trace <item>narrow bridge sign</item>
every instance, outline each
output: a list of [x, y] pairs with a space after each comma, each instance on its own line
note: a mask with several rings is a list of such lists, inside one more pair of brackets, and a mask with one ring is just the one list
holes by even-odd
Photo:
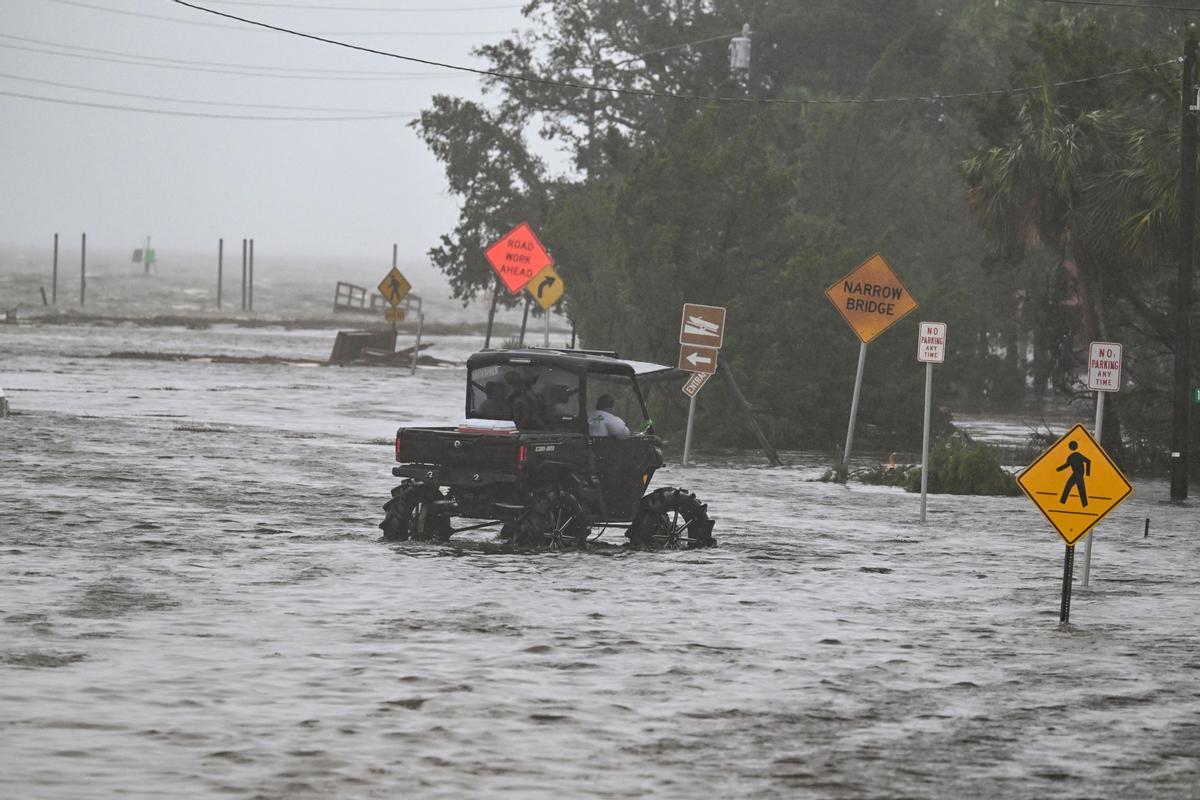
[[868, 343], [909, 313], [917, 308], [918, 304], [885, 259], [878, 252], [854, 270], [827, 289], [827, 296], [864, 344]]

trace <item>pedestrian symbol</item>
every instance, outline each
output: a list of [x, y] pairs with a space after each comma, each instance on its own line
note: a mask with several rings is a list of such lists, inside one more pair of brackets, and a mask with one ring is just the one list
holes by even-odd
[[411, 285], [399, 270], [393, 267], [388, 274], [378, 286], [379, 291], [393, 307], [398, 306], [411, 289]]
[[1066, 504], [1072, 488], [1076, 488], [1081, 505], [1086, 508], [1088, 504], [1085, 481], [1085, 477], [1090, 474], [1091, 461], [1078, 452], [1078, 442], [1070, 441], [1068, 445], [1071, 454], [1067, 456], [1066, 461], [1055, 471], [1071, 470], [1071, 474], [1066, 483], [1060, 497], [1060, 504]]
[[1132, 486], [1101, 447], [1082, 425], [1076, 425], [1020, 474], [1017, 482], [1068, 545], [1073, 545], [1131, 493]]

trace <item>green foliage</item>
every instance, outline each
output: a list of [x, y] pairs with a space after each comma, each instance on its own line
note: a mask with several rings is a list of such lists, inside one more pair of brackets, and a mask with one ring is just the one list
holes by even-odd
[[[680, 306], [684, 301], [725, 305], [730, 311], [721, 363], [732, 368], [768, 434], [779, 447], [834, 448], [845, 432], [859, 344], [822, 292], [877, 250], [894, 265], [922, 308], [869, 345], [858, 427], [860, 447], [898, 450], [918, 445], [924, 374], [912, 356], [917, 322], [929, 318], [949, 323], [948, 367], [937, 370], [938, 397], [971, 408], [1019, 406], [1030, 378], [1035, 393], [1073, 390], [1087, 338], [1127, 336], [1126, 356], [1146, 378], [1146, 398], [1162, 389], [1163, 267], [1172, 257], [1171, 227], [1177, 216], [1169, 121], [1179, 108], [1166, 69], [1033, 92], [951, 101], [793, 105], [739, 102], [743, 98], [831, 100], [935, 95], [1072, 80], [1165, 59], [1142, 44], [1176, 34], [1177, 19], [1139, 10], [1087, 10], [987, 0], [847, 0], [825, 3], [679, 2], [675, 0], [532, 0], [524, 7], [530, 29], [476, 51], [497, 71], [552, 81], [486, 78], [491, 105], [440, 96], [413, 126], [445, 166], [451, 190], [463, 200], [459, 224], [429, 252], [464, 302], [493, 282], [481, 249], [519, 221], [531, 222], [552, 251], [568, 290], [563, 305], [587, 346], [616, 349], [631, 357], [674, 363]], [[713, 446], [750, 443], [742, 413], [718, 379], [703, 391], [696, 424]], [[962, 443], [944, 465], [949, 486], [1001, 485], [980, 451]], [[678, 436], [687, 413], [685, 400], [674, 390], [653, 392], [650, 409], [661, 432]], [[729, 75], [726, 38], [748, 20], [755, 32], [752, 76]], [[562, 149], [574, 171], [554, 177], [530, 141], [533, 136]], [[1163, 418], [1138, 406], [1136, 436], [1158, 442]], [[653, 93], [718, 96], [730, 102], [667, 98]], [[1119, 404], [1112, 404], [1112, 430], [1120, 437]], [[947, 417], [937, 412], [934, 432], [948, 433]], [[1147, 345], [1141, 361], [1129, 343]], [[1060, 267], [1069, 256], [1077, 272]], [[589, 89], [594, 84], [632, 92]]]
[[[930, 450], [927, 492], [935, 494], [978, 495], [1015, 495], [1020, 493], [1014, 477], [1002, 468], [990, 448], [983, 444], [971, 441], [969, 437], [957, 433], [951, 437], [938, 441]], [[914, 468], [907, 471], [905, 488], [911, 492], [920, 492], [921, 469]]]

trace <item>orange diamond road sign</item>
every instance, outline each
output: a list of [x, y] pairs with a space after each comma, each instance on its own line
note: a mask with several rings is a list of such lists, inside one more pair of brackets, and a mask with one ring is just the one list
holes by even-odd
[[553, 261], [528, 223], [523, 222], [485, 250], [485, 256], [502, 282], [511, 294], [516, 294], [529, 283], [534, 276], [546, 267], [552, 265]]
[[679, 341], [681, 345], [692, 345], [718, 349], [722, 347], [726, 312], [726, 308], [688, 303], [684, 303]]
[[862, 343], [867, 344], [909, 313], [917, 308], [918, 304], [883, 257], [878, 252], [849, 274], [827, 289], [826, 295], [850, 325]]
[[1023, 471], [1018, 478], [1019, 485], [1068, 545], [1073, 545], [1131, 493], [1133, 487], [1083, 425], [1077, 424]]
[[553, 307], [564, 294], [565, 286], [561, 277], [556, 271], [552, 265], [547, 265], [526, 284], [525, 289], [533, 298], [543, 310], [548, 311]]
[[679, 369], [697, 373], [705, 373], [712, 374], [716, 372], [717, 364], [718, 350], [714, 348], [689, 345], [682, 345], [678, 362]]
[[398, 306], [411, 289], [411, 285], [399, 270], [393, 267], [378, 286], [379, 291], [393, 307]]

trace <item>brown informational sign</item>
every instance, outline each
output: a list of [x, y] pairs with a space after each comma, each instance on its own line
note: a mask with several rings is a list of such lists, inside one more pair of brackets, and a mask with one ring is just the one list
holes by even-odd
[[1018, 476], [1018, 483], [1023, 492], [1030, 498], [1068, 545], [1073, 545], [1132, 493], [1132, 486], [1106, 453], [1083, 425], [1076, 425], [1047, 450]]
[[510, 294], [517, 294], [540, 272], [545, 268], [552, 265], [553, 261], [529, 224], [523, 222], [486, 249], [484, 255]]
[[827, 289], [826, 295], [849, 324], [862, 343], [869, 343], [902, 318], [917, 308], [918, 304], [883, 257], [878, 252], [854, 270]]
[[399, 270], [393, 267], [378, 286], [379, 291], [393, 307], [398, 306], [411, 289], [411, 285]]
[[685, 383], [682, 388], [683, 393], [689, 397], [695, 397], [711, 376], [711, 373], [694, 372]]
[[681, 345], [691, 345], [718, 349], [722, 347], [726, 313], [726, 308], [713, 306], [684, 303], [679, 340]]
[[678, 363], [678, 369], [692, 372], [714, 374], [717, 367], [718, 350], [714, 348], [689, 345], [682, 345]]

